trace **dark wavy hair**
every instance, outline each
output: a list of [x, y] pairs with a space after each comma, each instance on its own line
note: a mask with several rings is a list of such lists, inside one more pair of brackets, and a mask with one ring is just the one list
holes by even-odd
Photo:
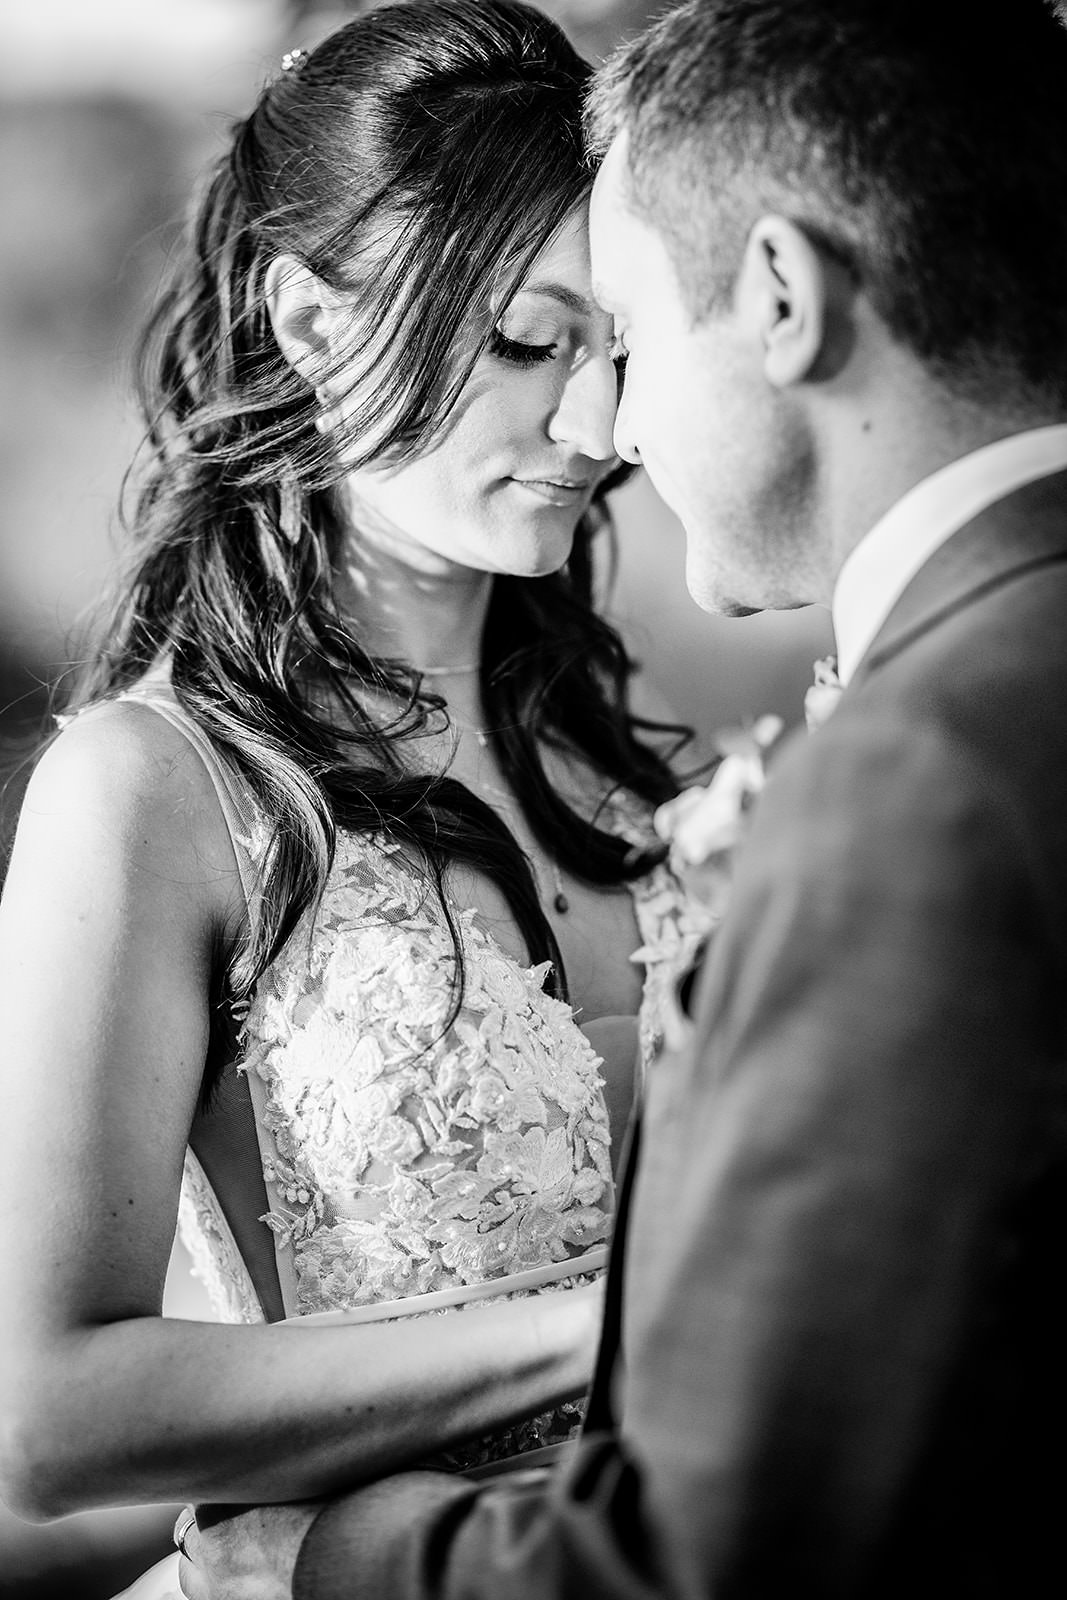
[[601, 154], [620, 129], [628, 134], [628, 181], [632, 205], [663, 233], [694, 318], [711, 314], [731, 294], [749, 231], [762, 209], [784, 213], [847, 265], [890, 331], [944, 381], [971, 397], [1063, 404], [1067, 397], [1067, 37], [1060, 8], [1038, 0], [685, 0], [617, 54], [600, 75], [589, 101], [590, 147]]
[[[505, 0], [416, 0], [383, 6], [343, 27], [266, 88], [210, 174], [139, 352], [138, 383], [148, 431], [129, 511], [130, 567], [104, 625], [103, 645], [74, 688], [73, 706], [120, 692], [166, 656], [177, 697], [247, 784], [274, 829], [263, 867], [263, 915], [249, 945], [231, 956], [224, 992], [245, 995], [322, 892], [339, 830], [387, 834], [423, 863], [457, 945], [456, 1005], [462, 993], [462, 955], [442, 881], [449, 862], [473, 864], [504, 892], [533, 961], [550, 960], [555, 993], [567, 993], [561, 961], [528, 861], [499, 815], [456, 780], [408, 771], [401, 745], [445, 709], [409, 662], [371, 656], [338, 611], [332, 580], [346, 530], [336, 486], [355, 459], [412, 459], [440, 433], [500, 311], [536, 256], [589, 190], [580, 116], [589, 70], [556, 26], [534, 9]], [[676, 788], [664, 755], [640, 736], [687, 733], [634, 718], [626, 703], [632, 664], [618, 635], [594, 609], [592, 539], [607, 517], [599, 500], [579, 526], [567, 566], [548, 577], [495, 577], [482, 644], [480, 684], [493, 751], [539, 843], [562, 865], [592, 884], [616, 884], [640, 874], [652, 858], [569, 805], [545, 773], [545, 746], [574, 754], [614, 787], [656, 804]], [[265, 304], [266, 267], [281, 253], [292, 253], [332, 288], [358, 301], [360, 324], [391, 330], [354, 440], [317, 432], [315, 394], [281, 356]], [[366, 688], [396, 696], [396, 718], [384, 729], [360, 705]]]

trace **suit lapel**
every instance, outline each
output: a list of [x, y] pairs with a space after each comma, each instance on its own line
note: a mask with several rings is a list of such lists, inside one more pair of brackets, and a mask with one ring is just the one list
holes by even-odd
[[963, 608], [1030, 570], [1067, 561], [1067, 471], [1040, 479], [998, 501], [951, 536], [920, 569], [899, 598], [852, 678], [856, 683], [912, 641]]

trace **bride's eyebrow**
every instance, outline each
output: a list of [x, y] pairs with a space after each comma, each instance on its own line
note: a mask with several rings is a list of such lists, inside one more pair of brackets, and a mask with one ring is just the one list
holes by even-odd
[[534, 294], [555, 299], [577, 314], [589, 318], [599, 309], [588, 299], [562, 283], [547, 281], [537, 281], [521, 285], [517, 293]]

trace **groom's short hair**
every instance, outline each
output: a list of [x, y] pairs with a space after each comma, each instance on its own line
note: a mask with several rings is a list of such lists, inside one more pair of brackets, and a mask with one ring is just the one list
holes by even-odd
[[629, 137], [625, 197], [636, 213], [658, 229], [670, 252], [691, 316], [702, 321], [730, 295], [750, 227], [762, 211], [784, 213], [851, 269], [889, 331], [945, 379], [979, 394], [992, 381], [1061, 402], [1067, 399], [1067, 32], [1049, 0], [685, 0], [601, 68], [587, 108], [587, 133], [596, 156], [622, 131]]

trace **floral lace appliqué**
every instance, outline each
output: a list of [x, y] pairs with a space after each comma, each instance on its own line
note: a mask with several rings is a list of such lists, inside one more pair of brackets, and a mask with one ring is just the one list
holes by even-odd
[[596, 1055], [565, 1005], [544, 993], [545, 965], [524, 970], [503, 953], [469, 910], [458, 914], [466, 970], [463, 1008], [449, 1027], [454, 961], [451, 934], [424, 885], [386, 841], [343, 838], [318, 914], [307, 918], [259, 986], [246, 1020], [247, 1068], [260, 1076], [266, 1089], [266, 1122], [274, 1145], [264, 1168], [273, 1208], [265, 1219], [282, 1247], [294, 1252], [299, 1313], [349, 1308], [490, 1279], [582, 1253], [606, 1239], [611, 1201], [609, 1136]]
[[[642, 1071], [647, 1070], [664, 1043], [667, 1022], [676, 1010], [675, 987], [694, 960], [717, 920], [703, 900], [689, 892], [667, 862], [662, 862], [630, 884], [641, 943], [630, 959], [645, 968], [642, 1003], [638, 1023], [639, 1048]], [[621, 795], [612, 800], [610, 818], [614, 831], [642, 849], [656, 843], [649, 815], [633, 801]]]

